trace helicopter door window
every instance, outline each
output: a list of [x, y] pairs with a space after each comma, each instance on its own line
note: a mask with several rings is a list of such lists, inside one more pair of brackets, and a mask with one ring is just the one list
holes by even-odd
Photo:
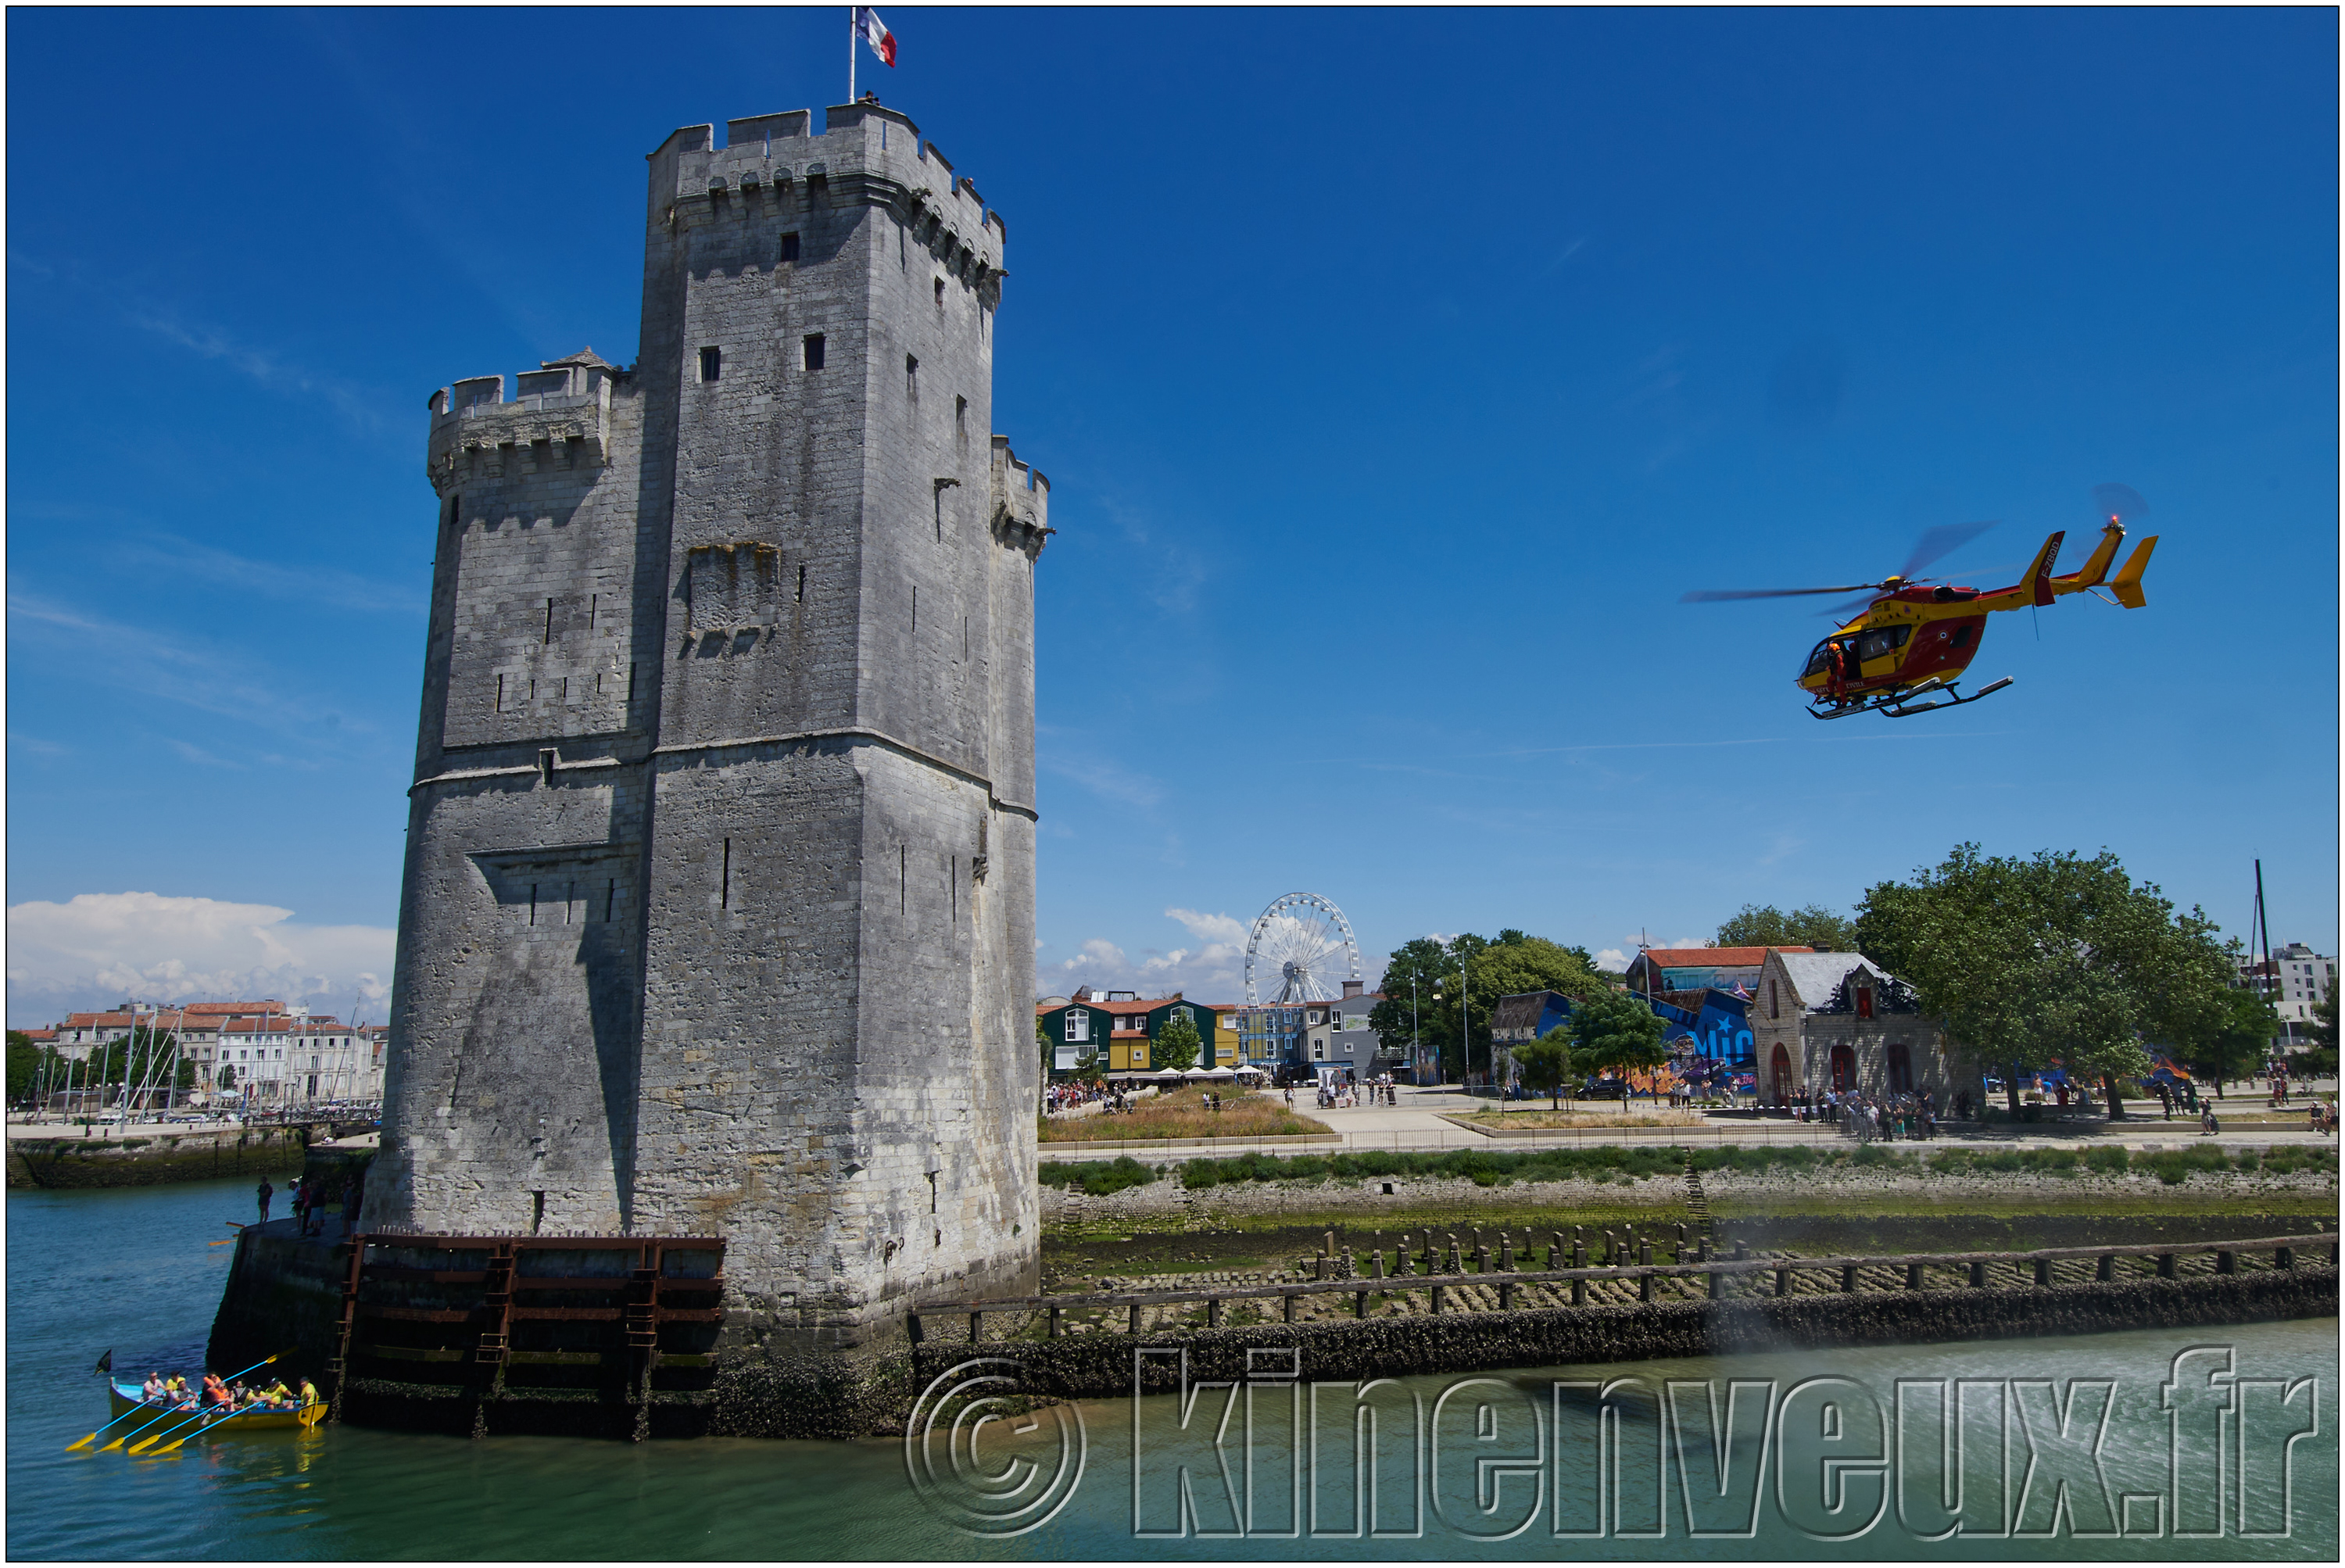
[[1903, 625], [1866, 631], [1856, 639], [1856, 656], [1860, 662], [1867, 662], [1888, 657], [1904, 645], [1910, 636], [1911, 626]]

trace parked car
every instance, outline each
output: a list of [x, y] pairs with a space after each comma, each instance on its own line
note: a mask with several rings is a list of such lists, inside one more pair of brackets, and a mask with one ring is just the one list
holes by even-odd
[[1599, 1100], [1610, 1099], [1626, 1100], [1629, 1096], [1629, 1086], [1624, 1079], [1597, 1079], [1587, 1084], [1579, 1091], [1578, 1098]]

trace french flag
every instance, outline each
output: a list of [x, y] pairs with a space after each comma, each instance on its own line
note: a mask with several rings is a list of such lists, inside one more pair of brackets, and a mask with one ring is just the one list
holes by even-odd
[[855, 11], [856, 27], [862, 39], [887, 66], [893, 67], [896, 64], [897, 42], [873, 8], [858, 6]]

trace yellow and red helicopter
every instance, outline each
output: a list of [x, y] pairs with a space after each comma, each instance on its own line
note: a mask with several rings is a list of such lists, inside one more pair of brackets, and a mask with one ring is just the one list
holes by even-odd
[[1990, 522], [1944, 526], [1925, 532], [1899, 574], [1878, 583], [1802, 589], [1700, 591], [1685, 594], [1681, 602], [1716, 602], [1859, 592], [1864, 597], [1827, 613], [1839, 619], [1853, 609], [1856, 614], [1811, 651], [1796, 677], [1815, 718], [1832, 719], [1874, 710], [1899, 718], [1976, 701], [2014, 684], [2005, 676], [1964, 697], [1956, 684], [1978, 652], [1990, 613], [2051, 605], [2061, 596], [2096, 590], [2106, 581], [2113, 595], [2094, 596], [2131, 609], [2147, 603], [2141, 579], [2158, 536], [2144, 537], [2112, 580], [2107, 575], [2126, 534], [2125, 521], [2147, 514], [2147, 504], [2127, 485], [2105, 484], [2094, 491], [2097, 511], [2105, 519], [2098, 546], [2076, 572], [2053, 575], [2066, 531], [2054, 532], [2044, 543], [2017, 584], [1987, 591], [1914, 575], [1993, 525]]

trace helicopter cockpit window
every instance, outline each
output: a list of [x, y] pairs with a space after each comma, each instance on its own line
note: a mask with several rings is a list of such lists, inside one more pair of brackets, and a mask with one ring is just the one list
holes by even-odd
[[1802, 677], [1826, 673], [1830, 667], [1832, 644], [1830, 638], [1817, 645], [1809, 657], [1802, 671]]
[[1867, 662], [1887, 657], [1904, 645], [1910, 635], [1911, 627], [1905, 624], [1872, 629], [1860, 634], [1856, 639], [1856, 656], [1860, 661]]

